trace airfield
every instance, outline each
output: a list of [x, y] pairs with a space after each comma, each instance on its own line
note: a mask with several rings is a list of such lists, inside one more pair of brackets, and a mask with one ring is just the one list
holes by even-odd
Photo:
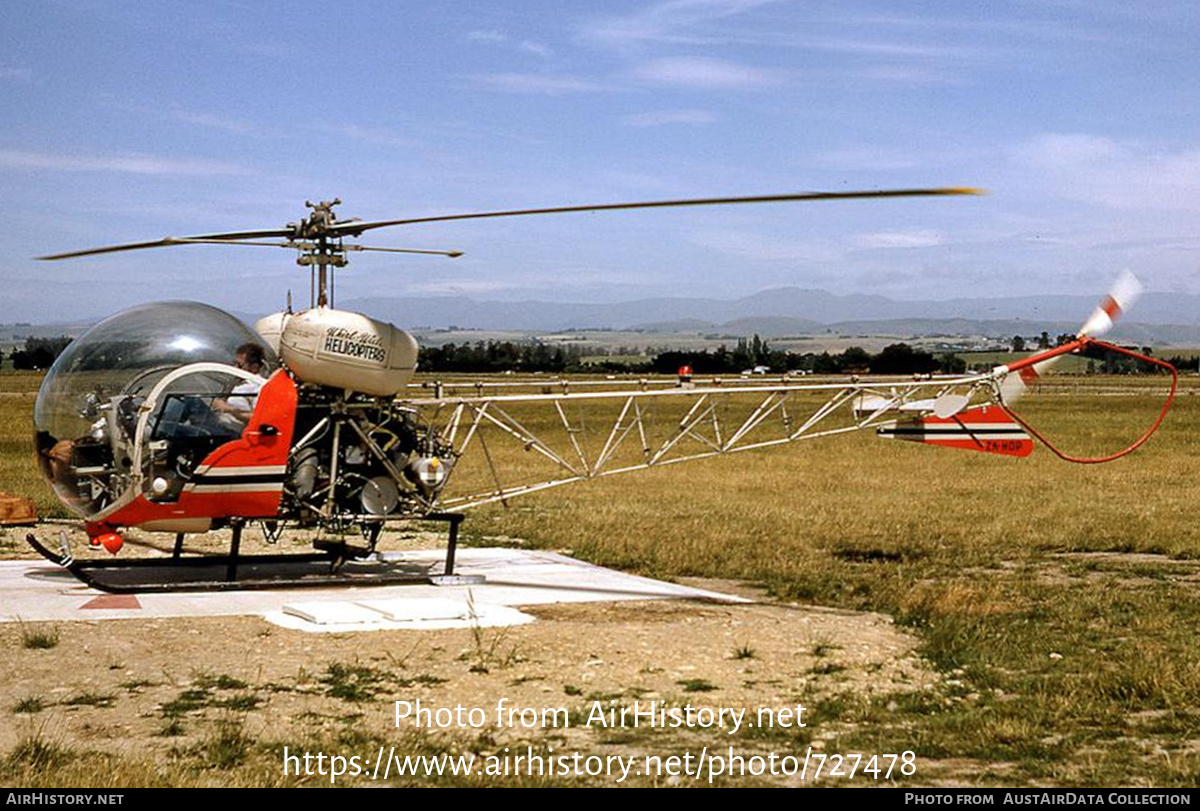
[[[565, 603], [665, 599], [681, 599], [718, 603], [738, 603], [743, 598], [634, 576], [545, 551], [496, 548], [463, 550], [456, 563], [456, 575], [481, 581], [468, 584], [347, 585], [343, 587], [252, 589], [211, 592], [186, 591], [172, 593], [114, 594], [87, 587], [61, 568], [47, 561], [0, 561], [0, 591], [5, 595], [0, 622], [69, 621], [186, 617], [259, 616], [273, 624], [295, 630], [323, 633], [514, 626], [534, 620], [514, 607]], [[445, 559], [434, 532], [391, 533], [382, 540], [385, 548], [418, 544], [419, 548], [379, 555], [386, 565], [408, 568], [415, 574], [441, 574]], [[229, 545], [228, 531], [207, 533], [193, 539], [187, 552], [212, 552]], [[170, 552], [149, 534], [131, 542], [165, 559]], [[75, 526], [67, 533], [75, 550], [86, 549], [86, 536]], [[104, 559], [99, 551], [77, 553], [83, 557]], [[351, 578], [356, 564], [352, 561], [344, 567]], [[44, 523], [45, 530], [67, 529]]]
[[[593, 482], [473, 511], [463, 526], [462, 560], [500, 548], [526, 560], [582, 562], [661, 582], [749, 600], [629, 599], [514, 606], [533, 622], [488, 625], [479, 609], [458, 628], [309, 632], [251, 616], [169, 616], [117, 619], [119, 609], [91, 609], [82, 621], [45, 614], [0, 625], [0, 644], [12, 662], [0, 684], [4, 778], [19, 785], [328, 785], [327, 779], [282, 774], [282, 748], [366, 755], [391, 746], [415, 754], [571, 751], [610, 756], [677, 755], [731, 745], [742, 754], [915, 752], [917, 771], [896, 785], [1191, 786], [1200, 778], [1200, 669], [1193, 638], [1200, 615], [1200, 541], [1192, 514], [1200, 457], [1195, 434], [1198, 382], [1189, 377], [1162, 431], [1132, 457], [1107, 465], [1069, 466], [1042, 449], [1019, 461], [852, 435]], [[1134, 438], [1162, 399], [1161, 379], [1064, 377], [1030, 399], [1029, 414], [1065, 440], [1090, 450]], [[618, 708], [649, 701], [708, 707], [806, 708], [805, 728], [639, 729], [585, 723], [595, 705]], [[394, 702], [420, 699], [429, 706], [564, 708], [570, 727], [417, 728], [393, 718]], [[3, 475], [48, 502], [29, 470], [24, 411], [33, 401], [28, 386], [6, 376]], [[609, 777], [425, 776], [387, 783], [456, 785], [613, 784]], [[14, 527], [0, 537], [4, 567], [46, 572]], [[763, 776], [718, 777], [720, 785], [867, 785], [827, 774], [818, 780]], [[409, 528], [383, 546], [404, 555], [436, 554], [437, 538]], [[72, 594], [71, 611], [96, 598], [67, 581], [33, 577], [35, 587]], [[629, 784], [677, 784], [684, 778], [640, 775]], [[275, 602], [312, 602], [311, 594], [273, 596]], [[141, 539], [169, 550], [166, 535]]]
[[[665, 744], [661, 731], [589, 724], [579, 710], [633, 699], [682, 707], [712, 705], [710, 693], [720, 691], [722, 705], [792, 708], [803, 695], [816, 719], [820, 703], [851, 687], [861, 695], [892, 695], [931, 688], [938, 677], [916, 654], [917, 639], [881, 615], [780, 603], [740, 583], [707, 580], [667, 583], [596, 567], [559, 554], [515, 548], [463, 549], [458, 571], [487, 577], [485, 585], [440, 587], [411, 585], [362, 589], [326, 588], [280, 592], [108, 595], [83, 587], [46, 562], [0, 561], [0, 585], [6, 596], [0, 635], [7, 650], [21, 649], [31, 634], [52, 633], [54, 643], [0, 682], [0, 703], [20, 710], [0, 734], [0, 747], [17, 752], [34, 735], [61, 768], [53, 779], [23, 774], [32, 784], [72, 782], [73, 769], [92, 786], [100, 777], [96, 755], [79, 756], [84, 749], [99, 751], [111, 784], [296, 785], [280, 773], [278, 749], [372, 752], [376, 741], [414, 753], [527, 746], [640, 758]], [[474, 730], [455, 725], [431, 734], [395, 724], [393, 701], [424, 702], [425, 707], [492, 710], [501, 699], [518, 708], [570, 708], [571, 727]], [[402, 556], [410, 562], [441, 562], [430, 533], [383, 538], [383, 544], [418, 546]], [[703, 748], [708, 729], [674, 736], [666, 752], [693, 739]], [[641, 775], [630, 784], [671, 784], [678, 779]], [[217, 769], [223, 761], [240, 775], [231, 780]], [[222, 532], [201, 540], [220, 545]], [[368, 780], [344, 778], [343, 784], [369, 784]]]

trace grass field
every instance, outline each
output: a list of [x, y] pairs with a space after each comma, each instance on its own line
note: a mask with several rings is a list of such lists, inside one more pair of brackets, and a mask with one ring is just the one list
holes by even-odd
[[[658, 576], [700, 575], [742, 578], [764, 584], [778, 597], [889, 613], [922, 636], [925, 656], [947, 674], [950, 691], [891, 702], [846, 700], [839, 717], [848, 729], [837, 748], [911, 746], [924, 757], [964, 759], [1000, 784], [1195, 785], [1200, 775], [1200, 656], [1193, 642], [1200, 615], [1194, 561], [1200, 554], [1195, 512], [1200, 464], [1195, 381], [1190, 381], [1165, 427], [1141, 452], [1108, 465], [1080, 466], [1063, 463], [1041, 448], [1025, 461], [890, 444], [859, 435], [763, 455], [751, 465], [718, 459], [683, 470], [658, 470], [536, 499], [510, 511], [492, 510], [471, 525], [571, 548], [590, 560]], [[1112, 449], [1133, 439], [1161, 399], [1161, 381], [1117, 392], [1099, 391], [1112, 380], [1079, 380], [1071, 390], [1048, 395], [1028, 412], [1069, 445]]]
[[[1105, 465], [1066, 465], [1042, 447], [1024, 461], [885, 441], [859, 434], [643, 472], [555, 490], [473, 512], [463, 528], [469, 539], [504, 534], [598, 563], [666, 579], [694, 576], [732, 578], [764, 585], [775, 598], [844, 609], [884, 612], [921, 638], [921, 655], [943, 675], [938, 687], [897, 696], [865, 696], [849, 691], [824, 704], [818, 722], [828, 751], [914, 751], [950, 784], [1066, 786], [1195, 786], [1200, 780], [1200, 653], [1194, 641], [1200, 622], [1200, 540], [1195, 511], [1200, 490], [1200, 383], [1191, 377], [1159, 434], [1133, 456]], [[1027, 415], [1068, 447], [1098, 452], [1128, 444], [1153, 418], [1165, 390], [1162, 379], [1059, 377], [1028, 401]], [[0, 377], [0, 489], [32, 495], [44, 511], [58, 511], [32, 469], [29, 419], [36, 377], [6, 374]], [[15, 749], [0, 760], [0, 779], [26, 780], [32, 755]], [[260, 782], [251, 762], [244, 781]], [[778, 748], [805, 746], [800, 740], [778, 742]]]

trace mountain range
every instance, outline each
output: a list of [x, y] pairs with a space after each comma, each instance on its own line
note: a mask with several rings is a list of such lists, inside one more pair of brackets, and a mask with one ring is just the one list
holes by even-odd
[[[629, 330], [653, 333], [690, 333], [776, 337], [830, 332], [842, 335], [929, 335], [1006, 337], [1074, 332], [1097, 304], [1096, 297], [1060, 295], [898, 301], [879, 295], [840, 295], [821, 290], [781, 287], [730, 300], [706, 298], [652, 298], [610, 303], [570, 303], [530, 300], [517, 301], [479, 300], [463, 296], [358, 298], [338, 301], [339, 308], [362, 312], [410, 330], [461, 329], [546, 333], [591, 329]], [[1200, 346], [1200, 294], [1147, 293], [1113, 334], [1113, 339], [1161, 345]], [[79, 334], [88, 324], [0, 324], [0, 336]], [[258, 314], [234, 313], [248, 324], [258, 319]]]
[[[841, 295], [787, 286], [732, 300], [700, 298], [655, 298], [612, 303], [569, 303], [538, 301], [484, 301], [463, 297], [352, 299], [338, 304], [409, 328], [461, 328], [491, 330], [555, 332], [588, 329], [640, 330], [650, 332], [717, 332], [746, 335], [757, 333], [766, 337], [832, 331], [843, 334], [984, 335], [992, 336], [1035, 335], [1044, 330], [1054, 333], [1075, 331], [1097, 304], [1096, 297], [1059, 295], [982, 299], [963, 298], [939, 301], [899, 301], [876, 295]], [[1200, 296], [1189, 294], [1147, 293], [1139, 301], [1134, 315], [1115, 335], [1125, 340], [1175, 344], [1200, 343]]]

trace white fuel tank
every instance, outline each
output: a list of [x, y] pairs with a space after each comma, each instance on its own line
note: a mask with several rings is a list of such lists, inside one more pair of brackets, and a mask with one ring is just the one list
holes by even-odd
[[301, 381], [351, 390], [375, 396], [387, 396], [397, 394], [411, 378], [416, 368], [418, 344], [411, 336], [391, 324], [374, 320], [364, 315], [321, 307], [282, 318], [278, 349], [282, 360]]
[[255, 330], [268, 346], [274, 351], [276, 355], [280, 354], [280, 340], [286, 321], [292, 317], [292, 313], [282, 311], [261, 318], [254, 325]]

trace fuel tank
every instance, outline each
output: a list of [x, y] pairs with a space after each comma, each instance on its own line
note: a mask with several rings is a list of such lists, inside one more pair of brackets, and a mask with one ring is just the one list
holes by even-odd
[[260, 320], [255, 327], [270, 344], [277, 340], [280, 358], [300, 381], [350, 390], [374, 396], [389, 396], [399, 393], [415, 372], [418, 350], [417, 341], [396, 326], [360, 314], [323, 307], [319, 307], [297, 314], [277, 313]]

